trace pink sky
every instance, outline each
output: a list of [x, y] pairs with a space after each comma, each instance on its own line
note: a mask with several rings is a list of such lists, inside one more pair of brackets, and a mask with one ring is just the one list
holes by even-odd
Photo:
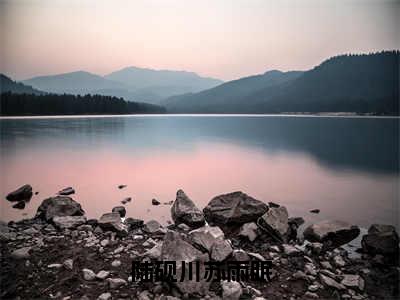
[[311, 68], [330, 56], [352, 52], [368, 52], [400, 48], [399, 27], [400, 1], [368, 0], [319, 1], [215, 0], [188, 1], [166, 0], [105, 1], [99, 0], [58, 0], [0, 0], [0, 71], [16, 79], [24, 79], [34, 76], [84, 70], [102, 75], [129, 66], [193, 71], [202, 75], [228, 80], [264, 72], [271, 69], [290, 70]]

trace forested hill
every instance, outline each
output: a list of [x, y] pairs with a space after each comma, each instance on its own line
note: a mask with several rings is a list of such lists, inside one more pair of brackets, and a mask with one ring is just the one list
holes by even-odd
[[43, 94], [43, 92], [33, 88], [31, 86], [23, 84], [23, 83], [16, 82], [11, 79], [3, 74], [0, 74], [0, 94], [3, 93], [8, 92], [17, 93], [38, 94]]
[[[296, 75], [283, 81], [265, 83], [265, 85], [245, 92], [237, 96], [237, 92], [229, 82], [220, 86], [217, 97], [203, 97], [208, 93], [213, 93], [216, 89], [207, 90], [200, 93], [185, 95], [168, 99], [165, 104], [170, 112], [212, 113], [264, 113], [307, 112], [315, 113], [320, 112], [347, 112], [381, 114], [399, 115], [399, 51], [384, 51], [379, 53], [356, 55], [342, 55], [328, 59], [313, 69]], [[242, 83], [247, 84], [244, 80]]]
[[109, 96], [93, 95], [79, 96], [63, 94], [65, 95], [47, 94], [42, 95], [24, 94], [15, 94], [8, 92], [0, 95], [0, 115], [5, 116], [47, 115], [69, 115], [92, 114], [141, 114], [164, 113], [165, 109], [160, 106], [143, 103], [133, 102], [129, 102], [119, 98]]

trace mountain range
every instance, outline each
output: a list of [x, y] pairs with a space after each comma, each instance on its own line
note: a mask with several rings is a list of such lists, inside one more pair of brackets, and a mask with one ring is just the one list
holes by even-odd
[[183, 71], [156, 70], [133, 67], [128, 67], [104, 76], [101, 76], [83, 71], [74, 72], [55, 75], [34, 77], [23, 81], [23, 83], [46, 92], [62, 94], [64, 93], [77, 95], [94, 94], [121, 97], [129, 101], [136, 101], [152, 103], [158, 103], [162, 100], [171, 96], [191, 92], [196, 92], [219, 85], [222, 81], [217, 79], [202, 77], [195, 73]]
[[342, 55], [330, 58], [310, 70], [284, 72], [276, 70], [223, 83], [215, 79], [201, 77], [194, 73], [181, 71], [158, 71], [129, 67], [105, 76], [101, 76], [81, 71], [58, 75], [37, 77], [18, 83], [3, 75], [0, 78], [0, 92], [36, 94], [54, 93], [79, 95], [86, 94], [95, 94], [123, 98], [128, 101], [137, 100], [136, 102], [159, 103], [166, 108], [169, 113], [303, 113], [342, 112], [399, 115], [399, 78], [400, 50], [368, 54], [350, 55]]
[[162, 102], [169, 112], [178, 113], [248, 113], [323, 112], [344, 112], [390, 114], [399, 115], [399, 75], [400, 51], [383, 51], [379, 53], [356, 55], [342, 55], [331, 58], [310, 70], [302, 72], [291, 72], [271, 71], [261, 75], [253, 76], [225, 83], [213, 88], [204, 91], [171, 97]]

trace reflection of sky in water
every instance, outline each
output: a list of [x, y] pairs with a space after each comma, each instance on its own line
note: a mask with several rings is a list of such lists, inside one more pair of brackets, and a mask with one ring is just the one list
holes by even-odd
[[[30, 183], [41, 193], [32, 200], [25, 212], [32, 214], [42, 199], [64, 186], [73, 185], [77, 191], [76, 199], [82, 203], [89, 216], [97, 217], [119, 203], [123, 197], [132, 196], [134, 201], [127, 205], [128, 214], [135, 217], [169, 219], [169, 206], [154, 207], [149, 204], [154, 196], [162, 202], [170, 201], [178, 188], [183, 188], [202, 207], [215, 195], [236, 190], [242, 190], [259, 199], [286, 204], [293, 215], [308, 215], [308, 209], [321, 208], [321, 215], [309, 216], [315, 219], [338, 218], [366, 225], [377, 222], [394, 223], [398, 212], [398, 119], [254, 117], [149, 117], [138, 117], [45, 119], [0, 120], [2, 137], [1, 154], [2, 174], [1, 191], [2, 195], [23, 183]], [[22, 212], [10, 209], [7, 202], [1, 212], [2, 218], [9, 219], [21, 216]], [[128, 188], [123, 190], [115, 189], [118, 184], [128, 184]]]

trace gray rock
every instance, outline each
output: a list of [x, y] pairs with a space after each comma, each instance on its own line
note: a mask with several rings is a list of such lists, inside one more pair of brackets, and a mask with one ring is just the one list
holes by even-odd
[[80, 204], [69, 197], [65, 196], [58, 196], [45, 199], [37, 209], [36, 217], [44, 219], [47, 221], [52, 221], [54, 217], [59, 216], [57, 217], [66, 216], [83, 216], [84, 212], [82, 209]]
[[331, 278], [320, 273], [319, 276], [321, 282], [324, 286], [332, 288], [339, 290], [344, 290], [346, 289], [344, 285]]
[[171, 208], [171, 214], [172, 218], [176, 225], [183, 223], [191, 227], [197, 228], [203, 226], [205, 223], [204, 215], [202, 211], [195, 206], [194, 202], [181, 190], [177, 190], [176, 198]]
[[124, 279], [118, 278], [108, 278], [107, 281], [109, 285], [110, 289], [117, 289], [122, 286], [127, 284], [127, 283]]
[[252, 222], [248, 223], [246, 223], [242, 225], [239, 232], [239, 236], [247, 237], [251, 242], [255, 240], [257, 238], [258, 234], [258, 227], [256, 223]]
[[143, 230], [146, 232], [150, 233], [154, 233], [160, 230], [162, 226], [161, 225], [158, 221], [154, 220], [149, 220], [144, 226]]
[[221, 282], [222, 292], [222, 296], [224, 300], [238, 300], [242, 294], [242, 288], [239, 282], [235, 281], [223, 281]]
[[82, 270], [84, 279], [88, 281], [91, 281], [95, 279], [96, 275], [92, 270], [88, 269], [87, 270], [86, 268]]
[[215, 261], [223, 261], [232, 254], [233, 250], [231, 244], [226, 240], [218, 240], [212, 245], [211, 250], [211, 259]]
[[97, 299], [98, 300], [111, 300], [112, 295], [111, 294], [111, 293], [106, 292], [108, 293], [103, 293], [100, 295], [99, 296]]
[[153, 298], [151, 293], [147, 290], [140, 292], [137, 299], [140, 300], [152, 300]]
[[178, 225], [177, 224], [177, 228], [178, 228], [184, 231], [189, 231], [191, 228], [187, 225], [183, 223], [182, 223]]
[[47, 266], [49, 269], [58, 269], [62, 268], [63, 265], [62, 264], [54, 263], [56, 264], [51, 264]]
[[[205, 271], [203, 262], [208, 261], [208, 255], [203, 253], [194, 247], [188, 242], [183, 239], [179, 233], [171, 231], [168, 231], [164, 237], [160, 260], [163, 261], [185, 261], [186, 263], [199, 261], [199, 266], [200, 274], [204, 274]], [[208, 293], [211, 282], [207, 282], [201, 275], [198, 282], [195, 280], [188, 280], [189, 273], [186, 267], [185, 280], [182, 282], [179, 281], [175, 283], [176, 287], [183, 293], [205, 295]], [[182, 272], [181, 265], [177, 264], [176, 278], [180, 278]], [[193, 268], [192, 278], [195, 278], [195, 268]]]
[[68, 259], [63, 262], [63, 266], [68, 270], [72, 270], [73, 268], [73, 261], [72, 259]]
[[214, 197], [203, 210], [207, 221], [217, 224], [230, 224], [228, 223], [241, 224], [254, 221], [268, 211], [268, 205], [241, 192], [234, 192], [232, 193], [226, 194]]
[[342, 279], [341, 284], [349, 288], [355, 289], [353, 288], [355, 288], [359, 290], [359, 291], [363, 291], [365, 286], [365, 282], [363, 278], [361, 276], [357, 275], [348, 274], [344, 274]]
[[282, 206], [281, 206], [277, 208], [271, 208], [259, 219], [262, 220], [262, 224], [263, 226], [267, 226], [269, 230], [268, 231], [272, 230], [272, 232], [276, 234], [282, 240], [283, 240], [285, 235], [287, 234], [289, 226], [288, 225], [288, 213], [286, 207]]
[[19, 201], [15, 204], [11, 207], [13, 208], [18, 209], [24, 209], [25, 207], [26, 202], [24, 200], [20, 200], [22, 201]]
[[319, 242], [324, 243], [324, 245], [335, 247], [342, 245], [351, 241], [356, 238], [360, 234], [360, 230], [358, 226], [348, 224], [347, 222], [337, 221], [324, 221], [319, 223], [313, 224], [306, 228], [304, 232], [304, 238], [312, 242]]
[[318, 299], [319, 297], [319, 295], [310, 291], [307, 291], [304, 295], [305, 298], [314, 299]]
[[15, 250], [11, 253], [11, 257], [13, 257], [15, 259], [26, 259], [30, 257], [30, 253], [32, 248], [30, 247], [25, 247]]
[[103, 270], [99, 271], [96, 275], [96, 278], [102, 280], [106, 279], [109, 276], [110, 272]]
[[59, 191], [58, 194], [60, 195], [67, 196], [75, 193], [75, 191], [72, 187], [68, 187], [66, 188], [65, 188]]
[[10, 193], [6, 196], [6, 199], [10, 201], [29, 201], [31, 198], [33, 194], [32, 191], [32, 186], [28, 184], [22, 186], [16, 190]]
[[346, 264], [346, 263], [343, 258], [342, 256], [338, 255], [337, 255], [333, 257], [333, 261], [334, 265], [340, 268], [345, 266]]
[[112, 211], [112, 212], [116, 213], [120, 213], [119, 214], [121, 218], [125, 217], [126, 213], [126, 211], [125, 207], [121, 206], [117, 206], [113, 208]]
[[375, 224], [370, 226], [368, 233], [362, 237], [362, 243], [361, 241], [363, 251], [370, 254], [394, 255], [399, 256], [399, 237], [394, 227], [390, 225]]
[[116, 212], [111, 212], [113, 213], [107, 213], [102, 215], [98, 222], [98, 225], [104, 230], [110, 230], [115, 232], [119, 235], [122, 236], [126, 236], [128, 233], [128, 229], [126, 225], [122, 223], [121, 219], [120, 214]]
[[202, 227], [197, 229], [190, 232], [189, 233], [189, 237], [193, 243], [198, 245], [200, 246], [209, 252], [211, 251], [211, 246], [212, 248], [213, 244], [219, 240], [223, 240], [224, 238], [224, 234], [222, 230], [218, 227], [216, 226], [204, 226]]
[[86, 218], [85, 216], [57, 216], [53, 217], [53, 222], [58, 228], [63, 229], [69, 229], [74, 228], [80, 225], [85, 224], [87, 219]]

